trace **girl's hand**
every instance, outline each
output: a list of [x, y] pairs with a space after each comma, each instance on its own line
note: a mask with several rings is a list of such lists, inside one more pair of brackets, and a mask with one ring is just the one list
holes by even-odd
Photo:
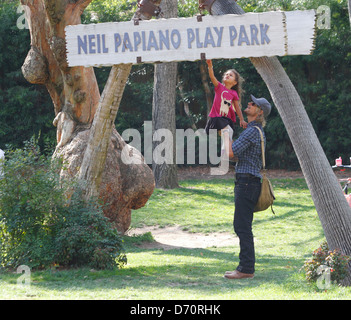
[[247, 123], [246, 121], [242, 120], [240, 120], [240, 126], [245, 129], [246, 129], [248, 124]]
[[212, 60], [206, 60], [206, 62], [208, 66], [208, 70], [209, 76], [214, 86], [217, 87], [218, 83], [219, 83], [214, 74], [212, 62]]

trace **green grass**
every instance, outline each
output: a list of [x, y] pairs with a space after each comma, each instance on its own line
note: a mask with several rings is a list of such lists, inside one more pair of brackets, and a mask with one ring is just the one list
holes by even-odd
[[[333, 286], [327, 291], [318, 289], [316, 285], [308, 283], [300, 270], [304, 262], [324, 240], [324, 234], [309, 192], [303, 179], [278, 179], [273, 181], [277, 200], [274, 205], [275, 217], [270, 210], [255, 214], [253, 228], [255, 237], [256, 261], [255, 279], [229, 280], [223, 278], [224, 271], [232, 269], [237, 265], [239, 249], [237, 245], [202, 249], [174, 249], [165, 251], [161, 249], [142, 249], [137, 245], [144, 241], [153, 241], [150, 233], [137, 237], [125, 237], [128, 263], [122, 270], [100, 271], [86, 269], [68, 270], [49, 270], [32, 272], [30, 286], [24, 288], [17, 285], [18, 274], [4, 270], [0, 274], [0, 299], [155, 299], [159, 300], [178, 299], [192, 300], [255, 299], [351, 299], [351, 288]], [[208, 181], [196, 180], [181, 181], [181, 188], [174, 190], [156, 190], [145, 207], [132, 213], [132, 227], [139, 227], [145, 225], [158, 225], [163, 227], [170, 225], [178, 225], [191, 232], [232, 232], [233, 210], [233, 181], [217, 179]]]

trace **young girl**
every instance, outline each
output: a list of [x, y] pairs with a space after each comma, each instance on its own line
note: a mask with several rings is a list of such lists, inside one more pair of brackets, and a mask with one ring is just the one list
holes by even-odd
[[210, 129], [217, 129], [217, 131], [221, 130], [221, 132], [224, 136], [222, 148], [222, 156], [225, 151], [229, 157], [229, 152], [228, 147], [233, 136], [234, 128], [234, 124], [236, 120], [235, 112], [238, 116], [240, 121], [240, 125], [243, 129], [247, 127], [247, 122], [245, 122], [239, 104], [241, 93], [240, 75], [235, 69], [231, 69], [225, 72], [221, 84], [216, 78], [213, 71], [212, 60], [206, 60], [208, 67], [208, 72], [211, 80], [215, 88], [215, 95], [211, 111], [209, 115], [210, 118], [207, 123], [205, 128], [207, 135]]
[[228, 70], [224, 75], [221, 84], [214, 75], [212, 62], [211, 60], [207, 60], [210, 78], [215, 87], [215, 95], [212, 108], [209, 114], [210, 119], [208, 121], [205, 130], [208, 135], [210, 129], [215, 129], [225, 136], [222, 147], [222, 156], [225, 151], [229, 157], [229, 152], [228, 147], [232, 138], [234, 130], [234, 124], [236, 121], [236, 117], [235, 113], [238, 115], [241, 127], [246, 128], [247, 124], [244, 120], [241, 109], [239, 105], [241, 90], [240, 76], [236, 70], [232, 69]]

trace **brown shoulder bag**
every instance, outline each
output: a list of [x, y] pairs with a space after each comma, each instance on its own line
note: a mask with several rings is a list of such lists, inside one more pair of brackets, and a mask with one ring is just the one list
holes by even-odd
[[265, 210], [270, 206], [273, 213], [274, 215], [275, 213], [272, 206], [275, 199], [274, 192], [271, 182], [269, 180], [266, 175], [265, 160], [264, 141], [263, 134], [260, 128], [256, 126], [254, 127], [258, 129], [259, 130], [261, 139], [262, 157], [262, 167], [263, 165], [262, 174], [262, 179], [261, 192], [257, 203], [254, 209], [254, 212], [264, 211]]

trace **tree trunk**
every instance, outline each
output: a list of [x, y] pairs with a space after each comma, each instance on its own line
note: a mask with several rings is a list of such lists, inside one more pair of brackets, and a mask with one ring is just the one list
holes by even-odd
[[130, 64], [123, 64], [119, 65], [114, 65], [111, 70], [109, 77], [100, 100], [99, 106], [94, 119], [91, 129], [88, 143], [80, 170], [79, 178], [84, 181], [86, 186], [85, 192], [85, 196], [88, 200], [91, 196], [97, 197], [99, 194], [99, 189], [101, 182], [102, 174], [104, 170], [108, 149], [110, 143], [112, 131], [119, 106], [123, 93], [132, 65]]
[[[61, 170], [61, 179], [78, 175], [81, 168], [79, 177], [84, 183], [86, 199], [92, 196], [99, 196], [105, 204], [104, 212], [119, 231], [124, 232], [129, 228], [131, 217], [131, 209], [137, 209], [146, 204], [154, 189], [154, 180], [151, 170], [144, 162], [140, 153], [126, 144], [114, 128], [114, 122], [125, 85], [132, 65], [119, 65], [113, 67], [101, 99], [93, 68], [77, 67], [69, 67], [66, 58], [65, 27], [81, 23], [81, 15], [92, 0], [20, 0], [25, 7], [31, 38], [31, 48], [23, 65], [22, 71], [26, 79], [32, 83], [46, 85], [54, 104], [55, 116], [54, 124], [57, 128], [57, 146], [53, 157], [61, 157], [64, 161], [67, 170]], [[127, 165], [121, 161], [121, 153], [126, 150], [131, 155], [139, 160], [139, 165]], [[98, 113], [94, 114], [99, 106]]]
[[348, 0], [348, 10], [349, 14], [350, 26], [351, 24], [351, 0]]
[[[83, 126], [92, 122], [100, 97], [98, 87], [93, 68], [89, 68], [79, 67], [69, 68], [67, 63], [66, 56], [65, 33], [64, 29], [66, 25], [73, 25], [81, 23], [81, 14], [92, 0], [71, 2], [67, 0], [56, 1], [50, 0], [22, 0], [21, 3], [26, 6], [25, 8], [31, 36], [31, 48], [23, 65], [22, 70], [25, 78], [30, 82], [34, 84], [44, 84], [47, 88], [54, 104], [56, 118], [55, 125], [57, 125], [57, 142], [60, 147], [69, 140], [77, 126]], [[64, 125], [65, 120], [69, 121], [70, 125]]]
[[[337, 248], [341, 249], [342, 253], [351, 256], [351, 211], [342, 192], [340, 185], [335, 175], [332, 170], [313, 128], [302, 102], [296, 90], [279, 61], [277, 57], [263, 57], [259, 58], [251, 58], [251, 61], [265, 82], [270, 92], [274, 102], [285, 125], [298, 159], [324, 230], [325, 235], [330, 249], [333, 250]], [[242, 14], [245, 13], [236, 3], [230, 0], [216, 0], [211, 9], [211, 14], [218, 15], [231, 13]], [[344, 281], [344, 285], [351, 285], [350, 264], [349, 265], [349, 273]]]
[[[176, 134], [175, 106], [177, 75], [177, 62], [155, 64], [152, 114], [154, 138], [153, 147], [153, 162], [152, 166], [157, 188], [178, 188], [178, 183], [176, 157], [176, 142], [175, 140]], [[177, 17], [177, 0], [166, 0], [162, 2], [161, 8], [165, 18]], [[166, 134], [164, 142], [162, 139], [164, 133]]]

